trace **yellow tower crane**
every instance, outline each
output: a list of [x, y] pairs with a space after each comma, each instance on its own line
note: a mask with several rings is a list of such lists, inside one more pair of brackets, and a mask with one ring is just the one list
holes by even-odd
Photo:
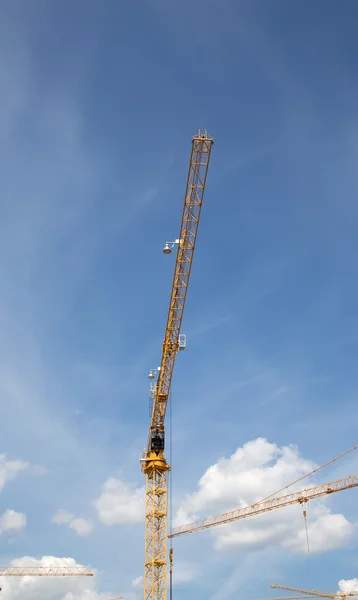
[[93, 576], [94, 574], [90, 569], [84, 566], [75, 566], [71, 567], [65, 566], [8, 566], [4, 567], [0, 567], [0, 577], [37, 576], [45, 576], [49, 577], [58, 576], [74, 577], [83, 576]]
[[[344, 593], [346, 592], [340, 592], [336, 594], [328, 594], [324, 592], [318, 592], [314, 594], [315, 590], [302, 590], [302, 594], [295, 596], [279, 596], [261, 599], [256, 600], [302, 600], [308, 598], [312, 600], [319, 598], [332, 598], [339, 600], [343, 600], [348, 597], [356, 597], [358, 594], [358, 592], [350, 592]], [[298, 589], [297, 587], [297, 591], [301, 591]]]
[[304, 598], [317, 598], [340, 599], [344, 599], [348, 597], [358, 597], [358, 591], [344, 592], [330, 593], [322, 592], [317, 590], [313, 590], [291, 587], [293, 586], [286, 586], [278, 584], [273, 584], [269, 587], [276, 589], [280, 589], [290, 591], [297, 592], [304, 595], [295, 597], [285, 596], [267, 599], [270, 600], [290, 600]]
[[[89, 576], [93, 576], [94, 574], [91, 570], [84, 566], [76, 566], [72, 567], [64, 566], [30, 566], [32, 567], [24, 566], [7, 566], [5, 567], [0, 567], [0, 577], [23, 577], [28, 576], [45, 577], [62, 576], [68, 577]], [[2, 590], [1, 583], [0, 585], [0, 591]]]
[[[192, 139], [192, 145], [179, 238], [173, 242], [167, 242], [163, 252], [169, 254], [172, 248], [177, 244], [177, 252], [168, 314], [160, 366], [157, 370], [157, 381], [153, 391], [153, 399], [147, 447], [145, 452], [141, 458], [142, 470], [146, 477], [145, 553], [144, 560], [144, 600], [166, 600], [167, 574], [167, 474], [170, 469], [164, 454], [165, 445], [164, 432], [165, 418], [174, 366], [177, 353], [180, 348], [180, 333], [195, 247], [212, 146], [214, 141], [205, 130], [200, 130]], [[148, 378], [155, 378], [152, 371]]]
[[168, 537], [170, 538], [206, 529], [222, 524], [238, 520], [294, 504], [304, 505], [313, 499], [344, 490], [353, 488], [358, 486], [358, 476], [351, 476], [349, 477], [315, 487], [305, 489], [298, 492], [259, 502], [247, 507], [240, 508], [217, 516], [211, 517], [174, 528], [172, 532]]

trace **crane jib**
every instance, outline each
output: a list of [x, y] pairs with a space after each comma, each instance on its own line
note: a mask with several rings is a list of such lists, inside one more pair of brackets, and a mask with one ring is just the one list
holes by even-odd
[[174, 528], [172, 532], [168, 537], [174, 537], [203, 530], [215, 526], [260, 514], [285, 507], [294, 504], [305, 504], [313, 499], [344, 490], [358, 487], [358, 476], [351, 476], [336, 481], [306, 489], [290, 494], [269, 499], [219, 515], [211, 517], [180, 526]]
[[192, 150], [190, 160], [188, 177], [181, 223], [178, 247], [164, 340], [163, 344], [160, 371], [153, 402], [148, 447], [149, 452], [155, 450], [152, 441], [155, 432], [163, 431], [167, 404], [175, 361], [178, 350], [180, 330], [191, 271], [206, 179], [213, 139], [207, 136], [206, 132], [199, 132], [198, 136], [193, 138]]

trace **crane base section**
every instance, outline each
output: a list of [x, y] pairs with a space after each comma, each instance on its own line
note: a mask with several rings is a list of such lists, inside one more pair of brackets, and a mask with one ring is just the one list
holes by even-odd
[[142, 467], [143, 472], [146, 474], [146, 526], [144, 572], [144, 600], [166, 600], [167, 576], [166, 562], [167, 548], [167, 473], [170, 469], [163, 455], [156, 455], [156, 453], [150, 453]]

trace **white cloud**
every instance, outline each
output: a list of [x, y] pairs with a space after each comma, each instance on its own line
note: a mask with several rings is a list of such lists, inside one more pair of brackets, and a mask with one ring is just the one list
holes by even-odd
[[[97, 590], [98, 584], [96, 574], [92, 577], [53, 577], [49, 578], [37, 577], [23, 577], [17, 578], [15, 577], [3, 578], [1, 595], [4, 600], [20, 600], [25, 597], [29, 600], [37, 600], [41, 599], [52, 600], [109, 600], [113, 598], [113, 594], [107, 593], [102, 593]], [[45, 556], [39, 560], [32, 557], [23, 557], [12, 561], [11, 566], [66, 566], [73, 567], [77, 565], [82, 566], [72, 558], [63, 558], [51, 556]]]
[[341, 592], [357, 592], [358, 594], [358, 581], [357, 577], [352, 579], [348, 580], [343, 579], [338, 582], [339, 590]]
[[[353, 534], [357, 526], [351, 523], [341, 514], [333, 514], [326, 508], [321, 505], [312, 510], [315, 521], [309, 525], [309, 538], [312, 543], [312, 551], [317, 552], [331, 550], [343, 546]], [[287, 539], [284, 544], [287, 547], [299, 551], [306, 547], [306, 534], [302, 527], [291, 540]], [[323, 514], [319, 514], [321, 510]]]
[[26, 527], [27, 521], [26, 515], [22, 513], [17, 512], [13, 510], [7, 509], [0, 518], [0, 533], [7, 531], [18, 531], [22, 530]]
[[143, 587], [143, 576], [140, 576], [138, 577], [132, 581], [132, 587], [136, 589], [142, 589]]
[[145, 487], [137, 488], [130, 484], [124, 482], [117, 478], [109, 478], [103, 486], [100, 497], [93, 503], [97, 510], [99, 519], [106, 525], [131, 524], [135, 524], [143, 521], [145, 514]]
[[13, 479], [22, 471], [29, 467], [29, 463], [19, 460], [7, 460], [6, 454], [0, 454], [0, 491], [7, 482]]
[[52, 518], [50, 522], [60, 525], [67, 525], [76, 532], [79, 536], [87, 536], [93, 531], [94, 527], [93, 522], [89, 519], [81, 518], [77, 517], [72, 513], [66, 510], [62, 509], [58, 509]]
[[[315, 468], [316, 464], [301, 457], [297, 448], [293, 446], [279, 447], [263, 438], [258, 438], [237, 449], [229, 458], [222, 458], [215, 464], [209, 467], [199, 481], [198, 490], [184, 499], [176, 515], [175, 525], [179, 525], [204, 517], [250, 505], [271, 494]], [[284, 508], [238, 522], [214, 527], [211, 531], [216, 549], [253, 548], [277, 544], [298, 552], [306, 550], [306, 537], [301, 507], [298, 505]], [[342, 514], [333, 514], [323, 501], [313, 503], [307, 511], [310, 552], [320, 552], [342, 546], [354, 533], [355, 525], [346, 520]], [[283, 493], [288, 493], [317, 484], [307, 479], [291, 487]]]
[[68, 511], [63, 509], [58, 509], [54, 515], [51, 521], [56, 524], [69, 524], [75, 516], [76, 515], [74, 515]]
[[86, 536], [90, 534], [93, 530], [94, 526], [91, 520], [89, 519], [79, 518], [75, 518], [70, 522], [69, 527], [73, 529], [78, 535], [82, 536]]

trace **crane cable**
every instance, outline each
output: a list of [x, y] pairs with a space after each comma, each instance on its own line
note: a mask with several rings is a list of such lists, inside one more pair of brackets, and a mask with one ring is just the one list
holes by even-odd
[[[267, 496], [262, 500], [254, 504], [258, 504], [267, 500], [292, 486], [293, 485], [301, 481], [311, 475], [312, 475], [330, 464], [331, 464], [344, 456], [357, 449], [358, 445], [355, 446], [337, 456], [320, 466], [308, 473], [295, 480], [295, 481], [283, 487], [277, 491]], [[308, 535], [307, 520], [307, 514], [306, 510], [303, 510], [303, 514], [305, 526], [306, 539], [307, 543], [307, 551], [310, 552], [309, 539]]]
[[355, 446], [344, 452], [327, 462], [308, 473], [304, 475], [287, 485], [265, 497], [265, 498], [255, 503], [255, 505], [263, 502], [269, 499], [273, 496], [287, 489], [293, 485], [301, 481], [311, 475], [317, 472], [332, 463], [353, 451], [357, 449], [358, 445]]
[[305, 509], [303, 512], [303, 514], [305, 525], [306, 538], [307, 544], [307, 551], [310, 552], [309, 541], [307, 525], [307, 514]]

